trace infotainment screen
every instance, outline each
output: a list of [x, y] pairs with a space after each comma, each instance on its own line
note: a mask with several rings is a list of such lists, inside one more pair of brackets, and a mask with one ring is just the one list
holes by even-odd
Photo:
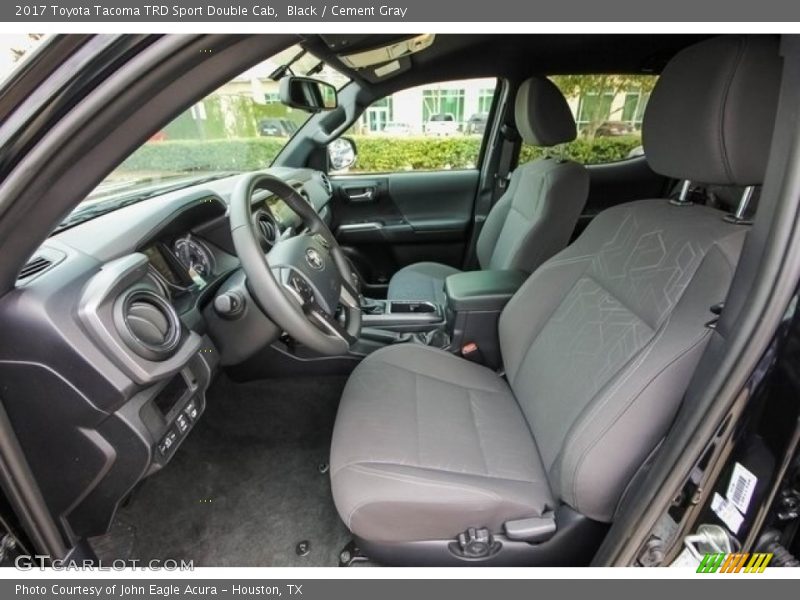
[[188, 387], [183, 376], [179, 373], [172, 378], [169, 382], [158, 394], [154, 400], [154, 404], [165, 417], [175, 406], [181, 399], [187, 391]]

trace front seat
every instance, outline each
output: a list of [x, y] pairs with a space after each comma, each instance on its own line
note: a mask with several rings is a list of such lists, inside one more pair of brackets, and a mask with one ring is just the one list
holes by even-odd
[[[415, 345], [393, 345], [368, 356], [354, 371], [345, 388], [336, 421], [331, 452], [331, 482], [336, 508], [366, 554], [379, 562], [409, 564], [576, 564], [589, 561], [615, 511], [623, 491], [666, 433], [710, 335], [711, 308], [725, 299], [748, 227], [724, 220], [725, 212], [700, 205], [677, 206], [662, 198], [623, 204], [600, 213], [574, 243], [541, 266], [511, 299], [500, 318], [499, 333], [505, 376], [441, 350]], [[669, 177], [745, 187], [762, 183], [776, 110], [781, 65], [776, 39], [722, 36], [681, 51], [665, 69], [653, 93], [644, 123], [643, 140], [652, 169]]]
[[[531, 273], [543, 262], [566, 246], [586, 202], [589, 188], [589, 175], [584, 166], [572, 161], [548, 157], [522, 164], [514, 171], [506, 191], [489, 213], [477, 242], [477, 256], [481, 268], [496, 270], [513, 269]], [[517, 93], [515, 105], [515, 119], [519, 133], [526, 143], [542, 147], [549, 147], [575, 140], [576, 126], [570, 109], [563, 95], [549, 79], [534, 77], [524, 82]], [[428, 301], [441, 304], [445, 301], [444, 282], [447, 276], [461, 272], [454, 267], [434, 262], [420, 262], [400, 269], [390, 281], [387, 297], [391, 300]]]

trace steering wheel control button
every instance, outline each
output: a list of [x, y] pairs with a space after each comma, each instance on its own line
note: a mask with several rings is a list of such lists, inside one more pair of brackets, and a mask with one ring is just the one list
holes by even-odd
[[292, 271], [289, 277], [289, 284], [301, 299], [303, 304], [315, 304], [315, 298], [313, 290], [307, 281], [301, 276], [295, 272]]
[[319, 244], [319, 245], [325, 249], [330, 249], [330, 244], [326, 238], [321, 234], [318, 233], [313, 236], [314, 241]]
[[245, 303], [244, 299], [241, 294], [237, 292], [230, 291], [219, 295], [214, 299], [214, 308], [218, 315], [226, 319], [232, 319], [237, 317], [244, 311]]

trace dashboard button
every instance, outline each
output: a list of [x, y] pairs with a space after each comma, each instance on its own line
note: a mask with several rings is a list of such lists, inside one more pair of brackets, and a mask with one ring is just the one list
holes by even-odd
[[185, 433], [189, 428], [189, 421], [185, 415], [181, 414], [176, 418], [176, 424], [180, 433]]
[[161, 441], [158, 446], [158, 448], [161, 454], [164, 455], [173, 447], [177, 440], [177, 434], [174, 430], [170, 429]]
[[193, 399], [187, 405], [184, 410], [184, 414], [187, 416], [193, 421], [198, 418], [198, 409]]

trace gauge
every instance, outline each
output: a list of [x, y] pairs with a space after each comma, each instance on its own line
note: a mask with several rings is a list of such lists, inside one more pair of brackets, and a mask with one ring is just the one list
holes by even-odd
[[188, 270], [190, 275], [198, 275], [202, 278], [208, 278], [213, 274], [214, 266], [213, 254], [202, 242], [190, 236], [176, 240], [173, 249], [175, 254], [183, 266]]

